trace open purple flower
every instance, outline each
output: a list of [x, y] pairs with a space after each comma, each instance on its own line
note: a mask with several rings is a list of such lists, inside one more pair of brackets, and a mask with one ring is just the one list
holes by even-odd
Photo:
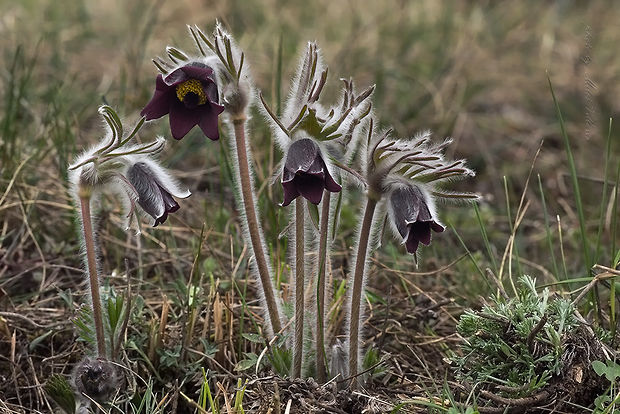
[[429, 201], [426, 194], [416, 185], [411, 184], [406, 186], [400, 186], [391, 192], [389, 203], [389, 212], [392, 223], [402, 238], [406, 246], [408, 253], [415, 254], [420, 242], [425, 245], [429, 245], [431, 241], [431, 230], [437, 232], [444, 232], [444, 227], [433, 219], [431, 211], [432, 200]]
[[281, 181], [284, 192], [284, 200], [281, 206], [287, 206], [296, 198], [301, 195], [313, 204], [318, 204], [321, 202], [324, 189], [332, 192], [339, 192], [342, 188], [331, 176], [322, 157], [321, 151], [316, 143], [312, 139], [304, 138], [295, 141], [290, 145], [286, 157]]
[[169, 213], [177, 211], [180, 207], [173, 197], [184, 198], [189, 197], [190, 192], [180, 190], [176, 184], [166, 172], [153, 161], [147, 162], [136, 162], [128, 169], [127, 178], [136, 191], [138, 198], [138, 203], [143, 210], [155, 219], [153, 227], [165, 222]]
[[213, 69], [205, 64], [198, 62], [192, 62], [173, 71], [165, 76], [158, 75], [156, 81], [156, 88], [152, 99], [144, 108], [140, 114], [148, 120], [156, 119], [169, 114], [171, 132], [175, 139], [181, 139], [197, 124], [206, 136], [212, 140], [219, 140], [218, 115], [224, 111], [224, 106], [219, 104], [218, 90]]

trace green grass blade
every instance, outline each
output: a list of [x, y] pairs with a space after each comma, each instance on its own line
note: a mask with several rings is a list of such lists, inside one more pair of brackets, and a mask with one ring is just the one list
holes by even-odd
[[479, 266], [477, 262], [470, 251], [467, 247], [463, 240], [450, 221], [447, 222], [447, 223], [453, 231], [461, 245], [465, 250], [468, 256], [481, 276], [488, 282], [487, 276], [485, 274]]
[[608, 181], [607, 179], [611, 153], [611, 140], [612, 120], [610, 117], [609, 122], [608, 131], [606, 143], [606, 147], [604, 168], [603, 179], [603, 189], [601, 198], [600, 203], [599, 222], [597, 234], [596, 247], [594, 259], [594, 263], [598, 262], [600, 255], [602, 234], [604, 226], [605, 206], [606, 205], [605, 201], [607, 197], [607, 193]]
[[570, 144], [569, 138], [567, 134], [559, 103], [556, 98], [550, 77], [547, 76], [549, 86], [552, 96], [561, 130], [561, 133], [564, 140], [567, 158], [569, 165], [570, 173], [578, 215], [580, 228], [580, 233], [586, 269], [585, 268], [586, 274], [589, 274], [592, 266], [591, 257], [586, 234], [586, 225], [581, 194], [575, 163]]
[[498, 268], [496, 260], [491, 247], [486, 229], [486, 227], [483, 222], [481, 217], [479, 208], [477, 203], [473, 203], [474, 210], [476, 215], [485, 247], [488, 256], [491, 261], [493, 268], [494, 273], [498, 275]]
[[616, 243], [617, 239], [617, 235], [618, 205], [618, 194], [620, 190], [620, 163], [618, 163], [617, 171], [616, 175], [615, 184], [614, 199], [612, 213], [612, 221], [611, 225], [612, 241], [611, 252], [610, 257], [613, 258], [617, 251], [617, 247]]
[[541, 200], [544, 217], [545, 228], [547, 241], [551, 258], [554, 274], [557, 280], [560, 275], [554, 251], [549, 219], [544, 191], [543, 189], [540, 175], [538, 173], [538, 184], [541, 197]]

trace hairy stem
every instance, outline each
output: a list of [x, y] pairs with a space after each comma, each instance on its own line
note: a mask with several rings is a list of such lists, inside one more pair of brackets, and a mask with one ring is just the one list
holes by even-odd
[[317, 282], [317, 307], [316, 311], [317, 315], [316, 323], [316, 369], [317, 381], [321, 384], [326, 382], [326, 371], [324, 319], [325, 311], [325, 288], [326, 284], [325, 280], [327, 257], [327, 243], [330, 203], [330, 191], [324, 191], [320, 221], [320, 228], [319, 251], [318, 258], [319, 262]]
[[350, 300], [349, 324], [349, 370], [348, 374], [351, 379], [351, 388], [355, 389], [357, 387], [359, 336], [360, 308], [365, 267], [367, 258], [368, 248], [374, 213], [377, 205], [377, 200], [368, 196], [359, 236], [357, 253], [353, 277], [353, 283]]
[[301, 374], [303, 347], [304, 311], [304, 294], [305, 264], [304, 255], [305, 251], [304, 230], [304, 207], [305, 205], [303, 197], [297, 197], [295, 205], [295, 320], [294, 341], [292, 378], [299, 378]]
[[250, 177], [249, 164], [246, 146], [245, 131], [245, 119], [242, 118], [233, 120], [239, 170], [241, 191], [242, 192], [243, 204], [252, 246], [267, 308], [268, 315], [275, 335], [281, 330], [281, 324], [270, 273], [262, 243], [258, 221], [255, 206], [255, 202]]
[[95, 252], [95, 248], [90, 209], [90, 194], [85, 195], [80, 195], [80, 203], [82, 219], [84, 242], [85, 242], [87, 261], [87, 269], [89, 274], [92, 308], [96, 334], [98, 356], [101, 358], [106, 358], [106, 349], [101, 306], [101, 302], [99, 290], [99, 282], [98, 278]]

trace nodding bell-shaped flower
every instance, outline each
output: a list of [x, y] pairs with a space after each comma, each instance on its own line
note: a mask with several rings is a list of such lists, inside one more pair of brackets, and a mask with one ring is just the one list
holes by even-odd
[[192, 194], [187, 190], [180, 190], [176, 183], [168, 173], [153, 160], [145, 158], [131, 165], [127, 171], [127, 178], [129, 182], [133, 187], [137, 196], [137, 201], [139, 205], [144, 211], [155, 219], [153, 227], [165, 222], [169, 213], [176, 212], [180, 207], [174, 198], [187, 198]]
[[404, 185], [400, 185], [393, 190], [389, 197], [389, 208], [388, 208], [391, 224], [402, 238], [408, 253], [415, 255], [420, 242], [425, 245], [429, 245], [431, 241], [431, 231], [438, 232], [443, 232], [445, 228], [434, 219], [434, 208], [432, 199], [423, 189], [414, 184], [409, 183]]
[[289, 146], [284, 165], [281, 182], [284, 190], [284, 200], [281, 206], [287, 206], [300, 195], [312, 203], [317, 205], [321, 202], [324, 189], [331, 192], [339, 192], [342, 188], [332, 177], [329, 172], [318, 145], [311, 138], [303, 138], [295, 141]]
[[182, 139], [194, 126], [198, 125], [206, 136], [212, 140], [219, 140], [218, 115], [224, 111], [224, 106], [219, 104], [219, 95], [214, 70], [206, 64], [199, 62], [191, 62], [174, 70], [166, 75], [159, 74], [156, 79], [156, 87], [153, 97], [140, 113], [147, 121], [159, 118], [169, 113], [170, 128], [174, 139]]

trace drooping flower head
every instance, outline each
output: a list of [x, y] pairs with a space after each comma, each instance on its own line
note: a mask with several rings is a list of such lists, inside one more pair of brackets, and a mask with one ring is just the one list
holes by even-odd
[[396, 237], [403, 241], [408, 252], [415, 255], [420, 243], [430, 245], [432, 232], [443, 232], [444, 228], [437, 219], [434, 199], [476, 201], [479, 195], [472, 193], [446, 191], [439, 186], [447, 182], [473, 176], [474, 172], [466, 166], [465, 160], [454, 160], [446, 159], [443, 152], [452, 141], [447, 139], [439, 143], [432, 143], [430, 131], [422, 132], [407, 140], [389, 138], [391, 131], [375, 133], [372, 121], [368, 133], [366, 162], [364, 166], [369, 197], [379, 200], [386, 198], [389, 221]]
[[219, 140], [218, 117], [224, 110], [224, 106], [219, 104], [219, 96], [214, 69], [201, 62], [190, 62], [165, 75], [159, 74], [156, 79], [156, 87], [153, 97], [141, 112], [141, 116], [146, 116], [146, 120], [153, 120], [169, 114], [170, 127], [174, 139], [182, 139], [194, 126], [198, 125], [206, 136], [212, 140]]
[[311, 138], [303, 138], [295, 141], [289, 146], [284, 165], [281, 182], [284, 190], [284, 197], [283, 206], [287, 206], [296, 198], [300, 195], [309, 201], [314, 204], [318, 204], [322, 201], [323, 190], [334, 192], [339, 192], [342, 188], [332, 177], [328, 170], [318, 145]]
[[158, 162], [155, 156], [165, 147], [165, 139], [161, 137], [144, 144], [131, 144], [130, 142], [144, 123], [143, 117], [130, 133], [126, 134], [119, 117], [111, 107], [104, 105], [98, 109], [109, 127], [107, 133], [99, 143], [82, 154], [69, 168], [72, 190], [77, 202], [85, 191], [90, 199], [98, 199], [104, 194], [113, 194], [119, 197], [128, 213], [125, 225], [128, 229], [136, 217], [136, 204], [155, 219], [154, 226], [164, 222], [169, 214], [179, 209], [179, 205], [173, 197], [184, 198], [189, 196], [191, 192], [181, 190], [174, 179]]
[[144, 159], [131, 165], [127, 172], [127, 178], [136, 191], [138, 197], [137, 202], [144, 211], [155, 219], [153, 226], [155, 227], [165, 222], [169, 213], [176, 212], [180, 207], [173, 197], [184, 198], [189, 196], [191, 192], [180, 190], [177, 185], [167, 173], [153, 161], [148, 159]]
[[414, 184], [406, 184], [398, 187], [392, 191], [389, 197], [389, 204], [388, 213], [390, 217], [390, 221], [402, 238], [408, 253], [415, 255], [420, 242], [425, 245], [429, 245], [431, 241], [431, 231], [438, 232], [444, 232], [444, 227], [436, 221], [433, 214], [434, 208], [431, 197], [422, 190], [422, 188]]

